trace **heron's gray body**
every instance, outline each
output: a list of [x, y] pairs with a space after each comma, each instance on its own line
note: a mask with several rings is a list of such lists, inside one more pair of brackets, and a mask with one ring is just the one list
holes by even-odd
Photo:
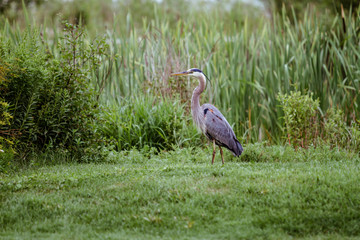
[[222, 159], [222, 163], [224, 164], [223, 152], [221, 147], [225, 147], [231, 151], [234, 156], [240, 156], [243, 150], [242, 146], [237, 139], [230, 125], [220, 111], [216, 107], [212, 105], [207, 103], [200, 106], [200, 95], [205, 89], [207, 76], [199, 69], [195, 68], [192, 68], [186, 71], [177, 73], [170, 74], [173, 76], [177, 76], [184, 75], [197, 77], [199, 81], [199, 85], [194, 89], [191, 101], [191, 106], [192, 116], [195, 124], [208, 139], [213, 142], [213, 151], [212, 163], [213, 165], [215, 156], [216, 152], [215, 144], [219, 146]]
[[230, 125], [226, 119], [220, 111], [214, 106], [208, 103], [206, 103], [200, 106], [200, 94], [204, 91], [206, 84], [206, 80], [203, 74], [198, 74], [199, 84], [193, 92], [191, 103], [192, 116], [195, 124], [208, 139], [212, 141], [215, 140], [215, 143], [219, 146], [228, 148], [232, 152], [234, 156], [238, 156], [242, 154], [243, 149], [241, 145], [237, 139]]
[[204, 117], [204, 124], [203, 128], [204, 128], [203, 132], [210, 141], [215, 140], [216, 144], [220, 146], [225, 147], [232, 152], [234, 156], [239, 156], [243, 150], [242, 146], [237, 139], [230, 125], [225, 118], [218, 109], [214, 106], [210, 104], [206, 103], [201, 106], [201, 110], [203, 111]]

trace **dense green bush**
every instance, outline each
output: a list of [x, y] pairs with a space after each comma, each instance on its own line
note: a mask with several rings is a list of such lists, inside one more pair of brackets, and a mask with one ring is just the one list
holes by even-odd
[[349, 143], [348, 148], [357, 152], [360, 154], [360, 121], [356, 120], [357, 121], [352, 121], [352, 122], [349, 128], [348, 127], [349, 139]]
[[344, 120], [344, 114], [342, 110], [338, 109], [331, 108], [327, 110], [324, 120], [323, 127], [323, 137], [326, 142], [332, 147], [337, 146], [346, 146], [350, 139], [348, 138], [350, 137], [347, 131], [348, 130], [348, 126], [347, 126], [345, 121]]
[[360, 125], [358, 121], [353, 121], [349, 124], [346, 123], [345, 115], [341, 109], [329, 108], [324, 116], [321, 116], [321, 111], [319, 111], [319, 99], [314, 100], [311, 93], [310, 95], [302, 95], [301, 92], [291, 92], [290, 95], [284, 94], [279, 94], [278, 99], [281, 103], [281, 107], [284, 113], [284, 121], [286, 138], [291, 146], [298, 147], [307, 148], [310, 146], [316, 146], [320, 143], [327, 145], [333, 148], [338, 147], [356, 152], [360, 152]]
[[9, 112], [9, 105], [2, 97], [5, 93], [3, 90], [7, 87], [8, 83], [7, 79], [5, 77], [8, 71], [8, 69], [4, 64], [0, 64], [0, 152], [1, 150], [0, 155], [4, 150], [2, 149], [7, 148], [11, 148], [11, 147], [13, 143], [11, 140], [12, 139], [11, 132], [6, 130], [6, 129], [10, 124], [11, 118], [12, 120], [12, 116]]
[[8, 81], [5, 77], [8, 72], [8, 67], [0, 60], [0, 173], [4, 172], [8, 169], [11, 164], [13, 157], [14, 152], [12, 148], [13, 144], [13, 140], [14, 138], [11, 129], [9, 129], [10, 123], [12, 116], [9, 112], [9, 104], [1, 97], [5, 94], [5, 90], [8, 85]]
[[358, 152], [360, 152], [360, 125], [357, 121], [353, 121], [348, 125], [345, 120], [345, 115], [342, 110], [338, 109], [330, 108], [327, 112], [324, 119], [323, 128], [323, 137], [324, 141], [332, 147], [339, 147], [344, 148]]
[[308, 145], [314, 144], [319, 132], [318, 129], [318, 117], [319, 99], [313, 100], [312, 95], [302, 95], [300, 91], [293, 92], [291, 91], [289, 95], [287, 94], [278, 94], [278, 100], [280, 101], [284, 114], [284, 121], [287, 135], [287, 139], [289, 143], [296, 147], [300, 146], [304, 148], [310, 146]]
[[199, 145], [200, 136], [197, 132], [189, 117], [185, 115], [184, 106], [175, 101], [164, 98], [158, 99], [149, 95], [145, 97], [138, 97], [127, 100], [122, 98], [119, 104], [114, 104], [107, 109], [103, 111], [103, 118], [107, 121], [102, 127], [102, 132], [109, 138], [115, 140], [116, 144], [118, 150], [130, 149], [135, 148], [153, 147], [157, 149], [172, 149], [174, 145], [179, 146]]
[[90, 156], [97, 156], [103, 142], [101, 136], [97, 135], [95, 129], [99, 107], [96, 99], [97, 95], [90, 82], [89, 75], [98, 66], [102, 52], [106, 46], [100, 41], [85, 46], [83, 39], [85, 34], [81, 29], [69, 24], [65, 24], [65, 33], [59, 47], [61, 52], [57, 59], [47, 52], [39, 37], [40, 35], [37, 31], [29, 29], [18, 37], [16, 42], [2, 39], [0, 48], [1, 58], [8, 67], [8, 72], [5, 76], [8, 84], [2, 88], [4, 100], [10, 104], [10, 112], [13, 117], [7, 129], [15, 129], [20, 133], [16, 137], [16, 149], [21, 158], [26, 158], [27, 154], [33, 151], [41, 151], [57, 149], [67, 152], [80, 158], [86, 158]]
[[12, 148], [10, 147], [14, 144], [13, 143], [11, 140], [12, 138], [11, 133], [12, 132], [4, 130], [10, 125], [10, 121], [12, 118], [11, 114], [8, 112], [9, 104], [1, 99], [0, 97], [0, 152], [1, 152], [5, 151], [2, 149], [7, 148]]

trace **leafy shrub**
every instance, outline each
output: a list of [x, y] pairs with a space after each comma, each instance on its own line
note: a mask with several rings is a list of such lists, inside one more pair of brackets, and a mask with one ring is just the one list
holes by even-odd
[[[12, 116], [9, 112], [8, 107], [9, 109], [9, 104], [1, 97], [0, 98], [0, 172], [5, 172], [9, 167], [12, 161], [13, 157], [13, 153], [12, 146], [13, 144], [11, 132], [7, 128], [9, 127]], [[5, 76], [8, 70], [5, 64], [0, 64], [0, 96], [4, 95], [4, 90], [7, 85], [7, 80]]]
[[338, 109], [330, 108], [327, 112], [324, 119], [323, 135], [324, 141], [332, 147], [339, 147], [343, 148], [357, 152], [360, 152], [360, 124], [356, 121], [352, 121], [348, 126], [345, 120], [345, 116], [342, 110]]
[[40, 40], [38, 32], [30, 29], [18, 38], [18, 42], [9, 42], [1, 41], [1, 57], [9, 66], [9, 73], [5, 76], [8, 83], [4, 92], [4, 100], [9, 103], [13, 119], [8, 129], [16, 129], [22, 134], [17, 137], [16, 148], [23, 159], [32, 151], [43, 151], [51, 149], [60, 149], [80, 158], [85, 158], [91, 156], [97, 156], [100, 149], [103, 145], [102, 137], [97, 134], [95, 129], [99, 110], [96, 93], [89, 80], [90, 72], [97, 68], [101, 59], [100, 55], [104, 53], [106, 46], [101, 40], [90, 44], [85, 44], [83, 38], [85, 34], [82, 29], [69, 24], [65, 24], [65, 33], [59, 48], [61, 52], [57, 59], [48, 53]]
[[2, 41], [2, 54], [1, 58], [5, 61], [8, 67], [8, 71], [5, 77], [7, 81], [7, 85], [3, 89], [5, 101], [10, 104], [11, 113], [13, 117], [11, 124], [7, 130], [15, 129], [21, 133], [17, 135], [18, 147], [22, 144], [27, 147], [32, 147], [34, 138], [32, 133], [37, 131], [35, 124], [35, 119], [37, 115], [36, 110], [39, 103], [40, 90], [45, 81], [49, 78], [49, 72], [46, 67], [47, 63], [45, 59], [45, 54], [43, 54], [35, 37], [36, 33], [34, 32], [26, 31], [16, 43]]
[[[5, 148], [9, 148], [13, 145], [11, 134], [11, 132], [6, 129], [10, 124], [10, 120], [12, 119], [12, 115], [9, 112], [8, 107], [9, 109], [9, 104], [1, 97], [0, 98], [0, 151], [3, 152]], [[7, 80], [5, 76], [8, 70], [5, 64], [1, 64], [0, 67], [0, 96], [3, 96], [5, 93], [3, 90], [6, 88], [7, 84]]]
[[348, 132], [349, 130], [350, 139], [349, 143], [350, 147], [348, 147], [356, 152], [360, 153], [360, 122], [358, 121], [353, 121], [350, 126]]
[[[11, 121], [12, 117], [8, 111], [9, 104], [6, 102], [1, 98], [0, 99], [0, 173], [6, 171], [9, 167], [12, 161], [14, 152], [12, 148], [13, 144], [13, 138], [11, 134], [11, 132], [6, 129], [10, 124], [10, 119]], [[0, 85], [1, 87], [1, 83], [0, 81]]]
[[345, 121], [344, 120], [344, 115], [343, 111], [339, 109], [329, 108], [326, 114], [324, 119], [323, 130], [323, 138], [327, 144], [328, 144], [332, 147], [339, 146], [345, 147], [349, 141], [349, 137], [348, 131], [347, 133], [348, 128]]
[[9, 132], [5, 130], [3, 130], [3, 128], [9, 125], [12, 117], [8, 111], [9, 104], [5, 102], [0, 98], [0, 151], [3, 150], [3, 144], [9, 146], [10, 146], [14, 143], [10, 140], [10, 137], [6, 137], [6, 135], [9, 135]]
[[157, 99], [151, 96], [140, 97], [129, 100], [122, 99], [121, 104], [110, 106], [108, 110], [103, 112], [103, 118], [107, 121], [102, 129], [103, 133], [109, 138], [116, 141], [117, 150], [132, 149], [133, 147], [140, 149], [146, 147], [154, 147], [157, 149], [172, 149], [173, 145], [182, 146], [200, 143], [197, 142], [200, 137], [193, 124], [189, 124], [190, 121], [188, 116], [185, 116], [183, 106], [176, 102], [165, 99]]
[[284, 113], [284, 119], [287, 137], [288, 142], [296, 148], [300, 146], [304, 148], [308, 147], [309, 145], [314, 144], [319, 134], [318, 123], [318, 119], [317, 115], [319, 106], [319, 99], [313, 100], [311, 95], [303, 95], [298, 91], [295, 92], [291, 91], [290, 95], [286, 94], [279, 94], [277, 99], [281, 102], [281, 107]]
[[0, 151], [0, 173], [5, 173], [11, 170], [14, 159], [14, 154], [12, 150], [11, 149], [9, 150], [5, 149], [2, 151]]
[[324, 143], [332, 148], [337, 147], [360, 153], [360, 124], [356, 121], [352, 121], [350, 125], [346, 125], [345, 116], [342, 110], [333, 108], [329, 108], [324, 116], [321, 119], [319, 109], [319, 100], [313, 100], [311, 95], [303, 95], [299, 92], [291, 92], [290, 95], [284, 94], [279, 94], [278, 99], [281, 103], [281, 107], [284, 112], [284, 119], [287, 139], [290, 145], [292, 145], [296, 148], [300, 146], [303, 148], [307, 148], [311, 145], [315, 146], [320, 142]]

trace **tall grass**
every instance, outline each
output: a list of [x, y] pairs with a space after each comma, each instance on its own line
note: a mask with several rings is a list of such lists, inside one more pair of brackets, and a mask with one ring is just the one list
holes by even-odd
[[[334, 18], [331, 26], [326, 25], [314, 12], [307, 12], [302, 22], [294, 18], [290, 22], [285, 12], [274, 15], [273, 19], [259, 18], [254, 29], [254, 23], [245, 18], [235, 22], [223, 22], [221, 14], [208, 15], [204, 12], [185, 18], [180, 18], [174, 23], [172, 16], [162, 9], [154, 9], [154, 19], [148, 20], [144, 17], [142, 27], [135, 26], [132, 13], [128, 13], [125, 23], [122, 17], [114, 18], [113, 26], [106, 32], [105, 37], [110, 47], [111, 54], [103, 59], [100, 70], [93, 73], [93, 82], [102, 93], [100, 99], [105, 102], [127, 103], [121, 99], [135, 98], [147, 94], [167, 96], [189, 106], [192, 89], [197, 85], [196, 80], [186, 79], [173, 80], [169, 77], [170, 73], [192, 67], [199, 67], [211, 78], [211, 83], [208, 87], [202, 101], [211, 102], [219, 108], [233, 126], [236, 133], [242, 141], [251, 142], [262, 140], [280, 142], [283, 131], [283, 115], [276, 96], [280, 93], [287, 93], [293, 90], [299, 90], [304, 93], [313, 92], [314, 96], [320, 99], [320, 109], [323, 113], [330, 107], [336, 107], [343, 110], [348, 121], [359, 119], [360, 44], [359, 32], [360, 20], [359, 10], [355, 13], [350, 12], [347, 16]], [[45, 40], [54, 55], [58, 55], [57, 38], [61, 34], [54, 28], [45, 24], [43, 29], [53, 29], [55, 38], [51, 44], [48, 36]], [[6, 34], [15, 38], [17, 30], [11, 30], [6, 24], [1, 34]]]
[[109, 139], [114, 139], [116, 150], [122, 150], [135, 148], [140, 149], [148, 148], [161, 149], [171, 149], [175, 146], [181, 147], [188, 146], [193, 146], [199, 143], [199, 136], [194, 126], [186, 126], [189, 121], [189, 116], [186, 116], [183, 111], [183, 105], [176, 101], [171, 101], [165, 98], [157, 98], [151, 96], [142, 96], [132, 100], [122, 99], [120, 103], [112, 103], [107, 106], [107, 111], [102, 111], [103, 118], [108, 120], [100, 127], [104, 135]]
[[[284, 12], [282, 15], [276, 15], [272, 22], [264, 18], [255, 32], [250, 30], [246, 20], [243, 25], [232, 24], [230, 32], [224, 28], [224, 24], [216, 15], [212, 18], [180, 19], [175, 28], [169, 26], [166, 16], [159, 16], [156, 20], [149, 23], [144, 22], [144, 29], [140, 30], [133, 28], [125, 34], [117, 31], [116, 21], [114, 31], [108, 34], [114, 53], [118, 56], [115, 60], [114, 67], [106, 86], [104, 98], [109, 99], [118, 96], [128, 97], [158, 90], [164, 94], [172, 93], [171, 88], [177, 89], [185, 100], [189, 102], [192, 89], [197, 83], [188, 79], [180, 80], [180, 89], [169, 76], [171, 72], [194, 67], [200, 67], [211, 79], [211, 86], [206, 92], [204, 101], [209, 101], [218, 106], [234, 127], [238, 135], [247, 141], [267, 140], [279, 141], [282, 131], [282, 114], [276, 97], [278, 93], [287, 93], [292, 90], [299, 90], [304, 93], [313, 92], [315, 98], [320, 98], [320, 108], [323, 113], [331, 106], [343, 109], [348, 121], [359, 118], [359, 102], [360, 57], [359, 34], [360, 19], [359, 12], [350, 14], [344, 18], [337, 16], [329, 29], [310, 11], [302, 23], [294, 17], [292, 25]], [[131, 19], [129, 15], [127, 25], [131, 27]]]

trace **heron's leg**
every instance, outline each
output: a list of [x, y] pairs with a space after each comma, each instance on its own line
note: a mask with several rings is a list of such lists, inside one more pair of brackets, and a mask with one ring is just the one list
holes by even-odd
[[222, 160], [222, 164], [224, 164], [224, 162], [223, 151], [221, 147], [219, 146], [220, 151]]
[[213, 140], [213, 151], [212, 164], [214, 164], [214, 160], [216, 152], [215, 140]]

